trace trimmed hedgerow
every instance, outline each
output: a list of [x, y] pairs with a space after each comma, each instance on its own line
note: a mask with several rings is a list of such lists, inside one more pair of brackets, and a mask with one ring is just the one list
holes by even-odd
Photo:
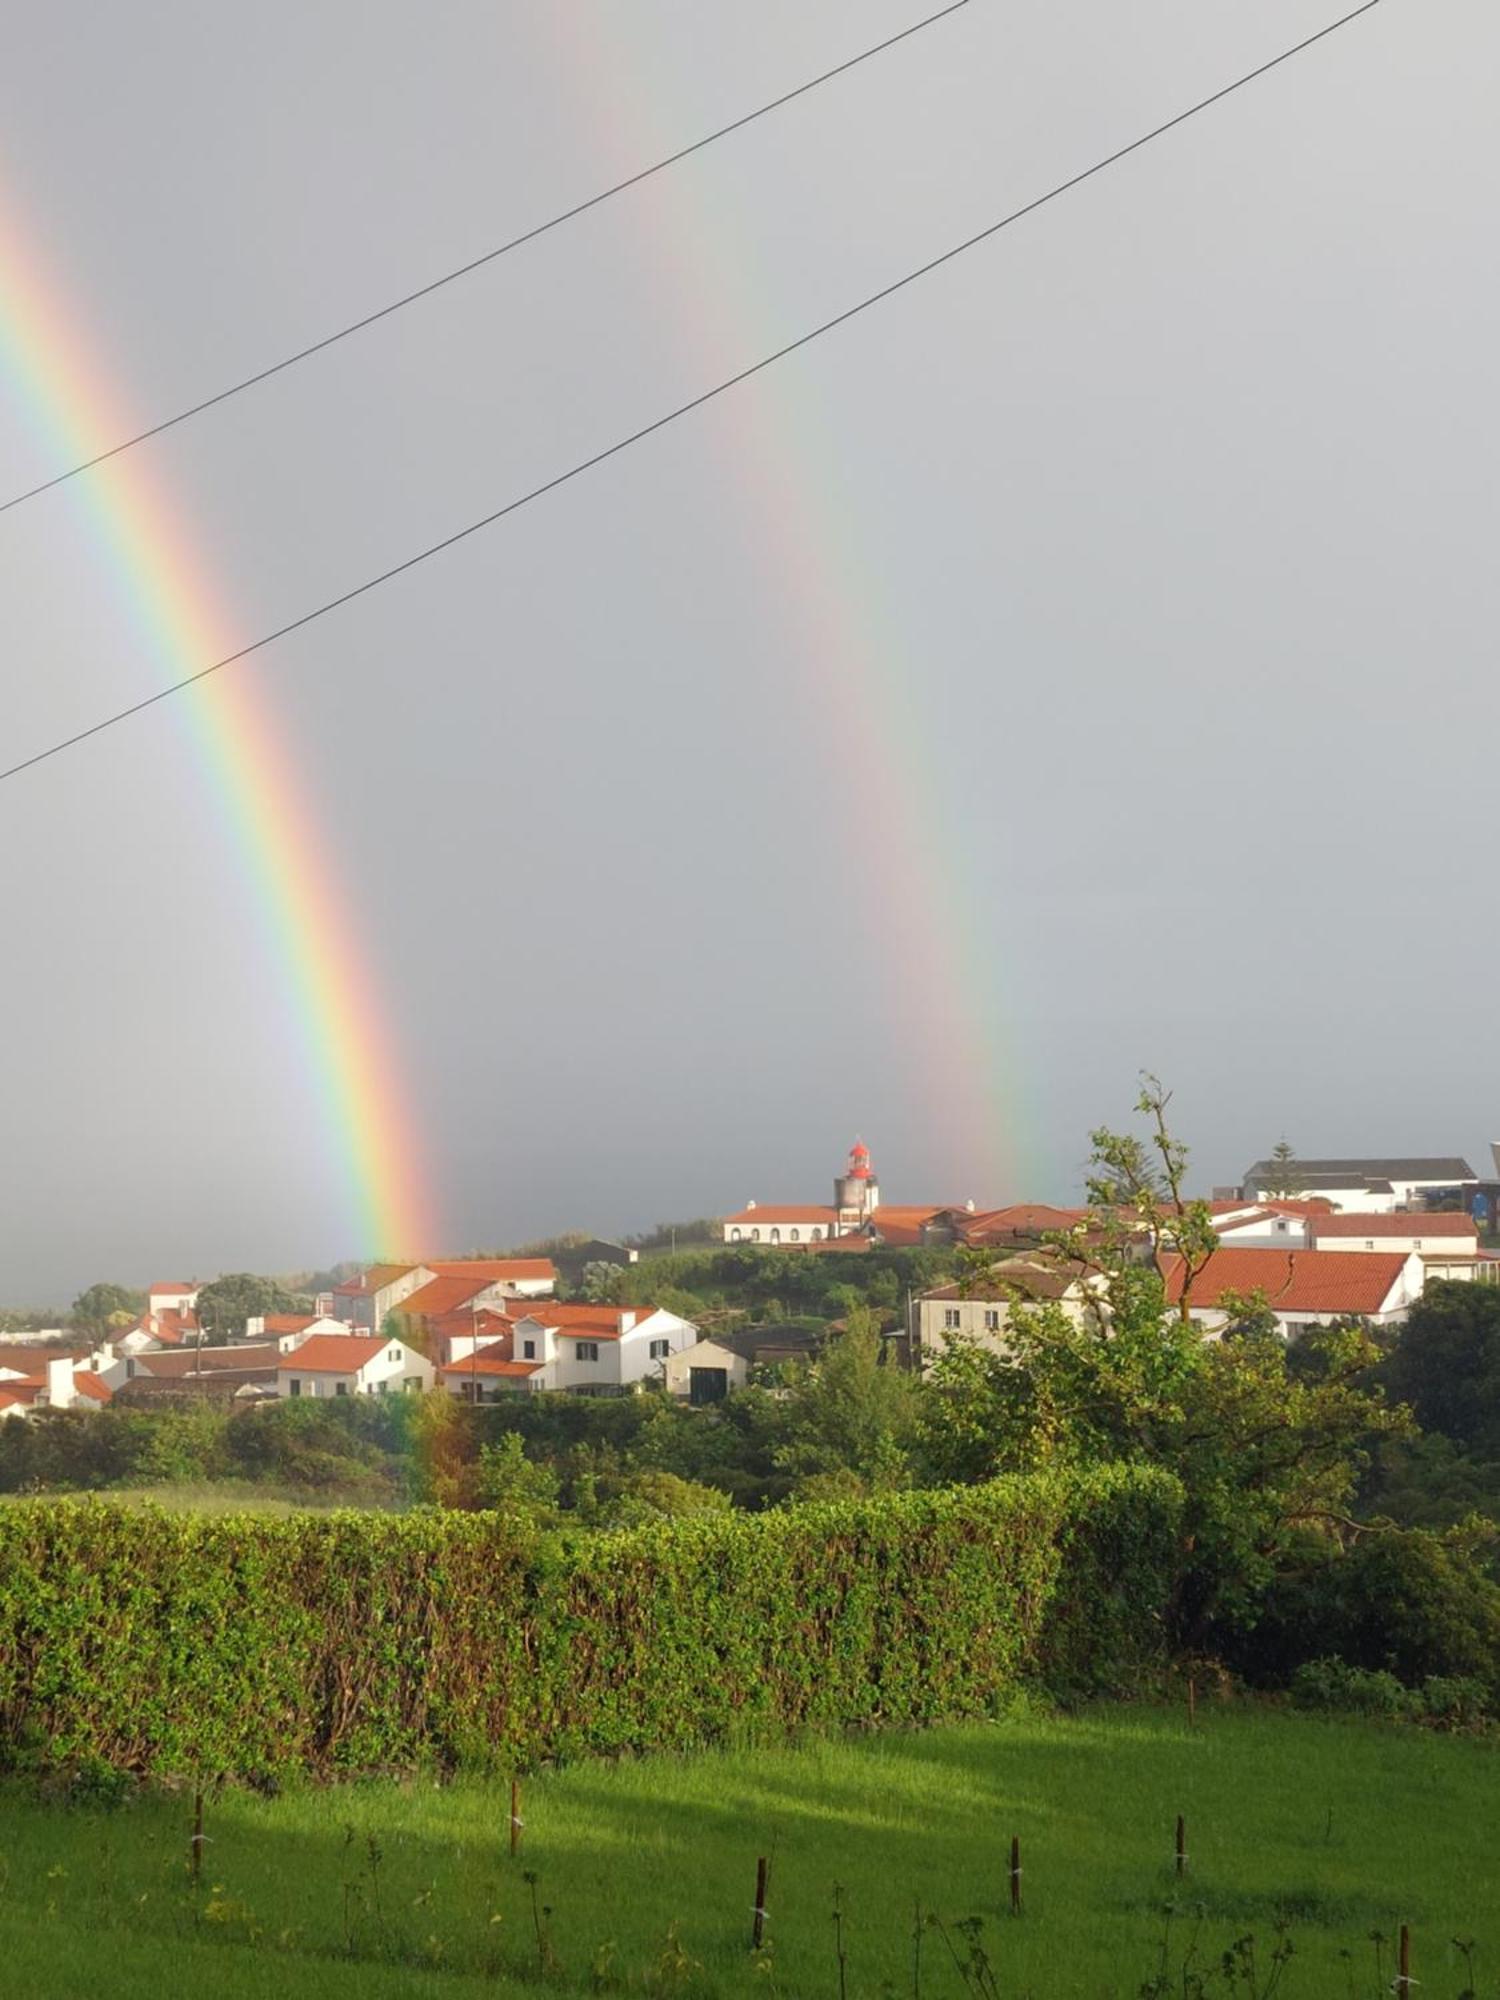
[[813, 1728], [908, 1723], [986, 1714], [1027, 1681], [1086, 1687], [1128, 1682], [1159, 1650], [1182, 1495], [1159, 1471], [1108, 1467], [1087, 1472], [1004, 1478], [984, 1487], [801, 1508], [759, 1517], [704, 1517], [625, 1532], [530, 1536], [486, 1515], [196, 1518], [82, 1502], [22, 1502], [0, 1513], [0, 1737], [12, 1762], [238, 1777], [398, 1769], [425, 1762], [486, 1768], [585, 1753], [689, 1747]]

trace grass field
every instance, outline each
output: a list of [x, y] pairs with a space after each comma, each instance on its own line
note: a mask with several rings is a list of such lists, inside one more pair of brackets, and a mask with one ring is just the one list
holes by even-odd
[[[191, 1801], [154, 1793], [110, 1809], [41, 1803], [15, 1786], [0, 1793], [0, 1959], [7, 1991], [44, 1996], [402, 1996], [506, 1994], [841, 1995], [834, 1902], [842, 1908], [846, 1999], [999, 2000], [1133, 2000], [1163, 1964], [1164, 1905], [1177, 1902], [1165, 1953], [1177, 1995], [1184, 1951], [1209, 1972], [1237, 1938], [1255, 1937], [1256, 1982], [1213, 1983], [1211, 1993], [1265, 1994], [1279, 1937], [1293, 1946], [1274, 1992], [1307, 2000], [1388, 1993], [1392, 1950], [1371, 1940], [1411, 1923], [1420, 2000], [1460, 1995], [1468, 1974], [1453, 1939], [1475, 1939], [1475, 1991], [1500, 1997], [1500, 1754], [1491, 1742], [1207, 1704], [1191, 1731], [1179, 1713], [1108, 1708], [1067, 1720], [1023, 1714], [997, 1724], [780, 1750], [576, 1767], [526, 1782], [522, 1857], [508, 1857], [508, 1794], [495, 1783], [376, 1782], [268, 1799], [237, 1792], [207, 1802], [204, 1880], [195, 1894], [185, 1876]], [[748, 1950], [757, 1854], [773, 1854], [766, 1950], [758, 1962]], [[1007, 1915], [1010, 1836], [1022, 1838], [1024, 1912]], [[1188, 1875], [1174, 1880], [1174, 1821], [1186, 1815]], [[993, 1983], [969, 1965], [975, 1916]], [[923, 1925], [916, 1960], [916, 1905], [944, 1926]]]

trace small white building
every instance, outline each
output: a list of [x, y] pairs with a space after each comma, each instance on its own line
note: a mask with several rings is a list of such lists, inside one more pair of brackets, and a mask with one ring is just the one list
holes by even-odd
[[[1298, 1195], [1326, 1197], [1340, 1209], [1368, 1212], [1420, 1208], [1429, 1200], [1456, 1193], [1466, 1202], [1478, 1187], [1477, 1176], [1465, 1159], [1454, 1157], [1394, 1157], [1322, 1159], [1297, 1159], [1290, 1163]], [[1260, 1201], [1284, 1191], [1281, 1182], [1289, 1168], [1264, 1159], [1248, 1170], [1240, 1193], [1248, 1200]]]
[[1476, 1223], [1471, 1216], [1458, 1212], [1362, 1213], [1347, 1212], [1311, 1218], [1313, 1247], [1352, 1252], [1419, 1255], [1427, 1279], [1485, 1282], [1500, 1282], [1500, 1261], [1481, 1254]]
[[276, 1371], [276, 1392], [283, 1397], [325, 1397], [429, 1391], [435, 1384], [435, 1370], [428, 1359], [401, 1341], [345, 1333], [313, 1336], [292, 1352], [279, 1355]]
[[[1421, 1257], [1413, 1253], [1220, 1247], [1193, 1275], [1189, 1292], [1190, 1316], [1209, 1334], [1217, 1333], [1229, 1322], [1230, 1313], [1220, 1302], [1262, 1296], [1282, 1335], [1290, 1340], [1309, 1327], [1357, 1318], [1379, 1327], [1399, 1324], [1422, 1292], [1425, 1278]], [[1180, 1302], [1187, 1277], [1182, 1258], [1166, 1258], [1165, 1278], [1168, 1302]]]
[[669, 1354], [664, 1364], [664, 1385], [668, 1393], [697, 1407], [722, 1401], [734, 1389], [744, 1387], [749, 1380], [750, 1364], [743, 1356], [709, 1339], [701, 1339], [692, 1346]]
[[1040, 1250], [999, 1261], [979, 1279], [939, 1287], [920, 1296], [913, 1309], [913, 1333], [919, 1358], [932, 1359], [954, 1341], [967, 1341], [1003, 1355], [1009, 1351], [1007, 1332], [1012, 1311], [1045, 1304], [1060, 1306], [1070, 1319], [1080, 1324], [1092, 1306], [1096, 1307], [1106, 1285], [1102, 1277]]

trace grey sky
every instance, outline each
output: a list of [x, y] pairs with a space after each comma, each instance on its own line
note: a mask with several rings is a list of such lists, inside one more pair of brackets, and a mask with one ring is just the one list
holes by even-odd
[[[1141, 1063], [1170, 1079], [1203, 1180], [1231, 1178], [1285, 1131], [1307, 1153], [1482, 1150], [1496, 1095], [1484, 1027], [1500, 964], [1487, 893], [1497, 713], [1495, 104], [1500, 18], [1477, 0], [1392, 0], [1316, 51], [709, 411], [250, 664], [295, 742], [398, 1031], [452, 1248], [580, 1224], [612, 1231], [764, 1197], [818, 1198], [855, 1130], [870, 1142], [892, 1198], [1061, 1197], [1076, 1186], [1091, 1123], [1123, 1119]], [[1333, 16], [1308, 0], [1142, 0], [1131, 8], [972, 2], [961, 14], [751, 131], [269, 386], [148, 447], [240, 643], [501, 502], [992, 219]], [[885, 0], [289, 7], [6, 0], [0, 79], [0, 205], [43, 245], [132, 421], [149, 421], [681, 144], [924, 11]], [[345, 1207], [246, 890], [184, 716], [161, 709], [0, 790], [5, 1135], [0, 1150], [0, 1300], [63, 1298], [89, 1279], [300, 1266], [351, 1254]], [[107, 577], [84, 494], [69, 488], [0, 519], [4, 747], [20, 754], [161, 682], [164, 667]], [[0, 376], [0, 483], [7, 492], [59, 466], [14, 377]], [[1000, 1083], [955, 1106], [941, 1049], [951, 1023], [981, 1023]], [[856, 763], [844, 722], [864, 703], [902, 759]], [[966, 932], [931, 959], [914, 879]], [[892, 675], [921, 727], [905, 738]]]

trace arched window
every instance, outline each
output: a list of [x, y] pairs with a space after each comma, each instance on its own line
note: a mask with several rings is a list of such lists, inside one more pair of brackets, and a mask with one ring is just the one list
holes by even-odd
[[761, 1239], [761, 1233], [759, 1228], [753, 1228], [751, 1234], [751, 1240], [758, 1243]]
[[814, 1227], [811, 1233], [812, 1241], [821, 1240], [824, 1231], [819, 1227]]
[[800, 1231], [796, 1228], [792, 1228], [789, 1232], [789, 1240], [795, 1243], [800, 1241]]
[[770, 1231], [769, 1236], [770, 1243], [779, 1244], [780, 1240], [780, 1228], [773, 1226]]
[[738, 1242], [742, 1240], [742, 1234], [741, 1230], [737, 1225], [731, 1228], [730, 1237], [730, 1242]]

